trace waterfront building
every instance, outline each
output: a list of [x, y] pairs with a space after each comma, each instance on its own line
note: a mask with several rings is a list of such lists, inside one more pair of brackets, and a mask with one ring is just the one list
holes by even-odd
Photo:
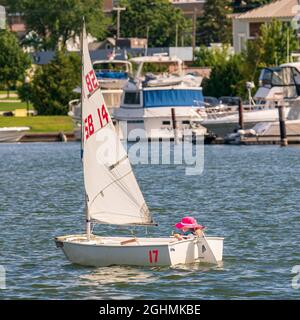
[[280, 20], [290, 24], [295, 19], [296, 15], [300, 13], [299, 7], [298, 0], [278, 0], [268, 4], [264, 5], [255, 9], [239, 14], [232, 14], [233, 28], [233, 43], [235, 52], [239, 53], [244, 49], [247, 41], [253, 39], [254, 39], [258, 36], [261, 25], [270, 22], [274, 19]]

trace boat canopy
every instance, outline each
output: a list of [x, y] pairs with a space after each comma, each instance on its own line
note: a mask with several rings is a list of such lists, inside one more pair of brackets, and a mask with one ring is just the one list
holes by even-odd
[[285, 98], [294, 98], [300, 95], [300, 73], [296, 67], [287, 65], [283, 66], [271, 68], [264, 68], [261, 72], [259, 80], [260, 86], [259, 90], [259, 94], [255, 93], [257, 98], [260, 94], [261, 96], [262, 89], [270, 89], [275, 87], [280, 89]]
[[126, 72], [105, 70], [106, 71], [97, 71], [96, 74], [97, 79], [101, 78], [110, 79], [127, 79], [128, 77], [128, 73]]
[[178, 106], [183, 107], [190, 107], [198, 105], [204, 102], [204, 100], [201, 87], [198, 89], [176, 89], [154, 90], [144, 90], [143, 93], [144, 108], [161, 107], [174, 107]]
[[296, 68], [287, 66], [285, 67], [264, 68], [261, 72], [260, 78], [259, 78], [261, 86], [289, 86], [300, 85], [300, 74], [298, 70]]

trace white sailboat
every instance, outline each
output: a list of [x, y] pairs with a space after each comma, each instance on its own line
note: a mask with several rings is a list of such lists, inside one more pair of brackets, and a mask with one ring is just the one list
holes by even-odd
[[132, 170], [127, 154], [118, 137], [105, 105], [103, 97], [95, 76], [88, 50], [85, 27], [84, 26], [82, 40], [82, 106], [83, 132], [82, 137], [84, 178], [86, 195], [86, 233], [82, 235], [69, 235], [55, 238], [56, 245], [62, 249], [66, 256], [72, 263], [89, 266], [130, 265], [145, 266], [170, 266], [178, 264], [201, 262], [216, 264], [222, 260], [223, 238], [204, 236], [179, 240], [173, 237], [155, 238], [137, 237], [104, 237], [91, 234], [91, 222], [96, 223], [118, 225], [135, 225], [145, 226], [154, 225], [152, 218]]

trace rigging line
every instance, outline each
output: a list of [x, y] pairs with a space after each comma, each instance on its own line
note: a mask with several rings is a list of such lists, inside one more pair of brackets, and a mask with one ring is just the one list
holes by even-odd
[[[138, 200], [134, 197], [132, 193], [129, 192], [129, 188], [120, 180], [124, 177], [118, 178], [116, 175], [116, 179], [119, 179], [115, 181], [119, 187], [123, 190], [125, 194], [131, 201], [136, 207], [139, 211], [139, 214], [141, 218], [150, 217], [149, 210], [147, 207], [147, 206], [144, 199], [143, 198], [143, 203], [141, 206]], [[132, 171], [132, 167], [131, 170], [128, 174], [130, 174]], [[112, 175], [114, 175], [113, 172]], [[135, 179], [134, 176], [133, 178]]]
[[[146, 204], [146, 206], [145, 206], [147, 209], [148, 210], [142, 209], [144, 207], [145, 201], [142, 207], [140, 207], [139, 201], [129, 192], [129, 188], [120, 181], [122, 179], [128, 175], [132, 172], [132, 169], [129, 162], [130, 170], [130, 171], [124, 175], [123, 176], [117, 175], [111, 171], [108, 170], [107, 173], [111, 175], [111, 177], [117, 179], [108, 185], [97, 194], [91, 202], [91, 205], [101, 193], [102, 192], [107, 188], [113, 184], [115, 183], [124, 191], [127, 196], [140, 211], [142, 210], [143, 216], [145, 216], [145, 213], [148, 217], [149, 215], [149, 211]], [[101, 161], [101, 159], [99, 159], [104, 167], [107, 169], [108, 168], [106, 164]], [[97, 132], [101, 129], [99, 129], [95, 132]], [[118, 145], [120, 146], [120, 142]], [[136, 178], [134, 177], [133, 177], [134, 179]]]
[[119, 160], [114, 164], [108, 167], [109, 170], [112, 170], [116, 167], [122, 162], [128, 158], [128, 155], [126, 155], [121, 159]]
[[[103, 188], [94, 198], [91, 202], [92, 204], [101, 193], [102, 192], [107, 188], [113, 184], [116, 183], [121, 187], [123, 186], [123, 190], [125, 193], [135, 205], [139, 208], [139, 204], [137, 200], [134, 198], [132, 196], [129, 192], [128, 194], [128, 187], [127, 187], [121, 184], [123, 183], [118, 183], [119, 181], [128, 175], [132, 172], [132, 168], [130, 166], [130, 171], [124, 175], [122, 176], [116, 176], [113, 172], [109, 171], [106, 172], [110, 175], [111, 175], [111, 178], [116, 180], [112, 182]], [[102, 161], [102, 165], [106, 168], [108, 167]], [[100, 158], [99, 160], [101, 160]]]
[[[101, 190], [97, 193], [97, 194], [93, 199], [91, 202], [91, 205], [101, 193], [112, 185], [116, 182], [118, 181], [117, 179], [117, 181], [113, 181], [107, 185]], [[122, 179], [127, 176], [133, 171], [131, 170], [125, 174], [121, 177], [117, 178], [119, 179]]]
[[[122, 181], [118, 181], [118, 185], [122, 188], [128, 197], [129, 198], [130, 198], [132, 202], [134, 202], [137, 207], [140, 211], [143, 210], [144, 212], [144, 216], [145, 214], [145, 213], [149, 213], [149, 209], [148, 209], [144, 199], [143, 204], [141, 207], [139, 202], [133, 195], [129, 190], [130, 190]], [[138, 185], [134, 175], [133, 174], [133, 179], [134, 179], [136, 184]], [[144, 205], [147, 209], [148, 210], [144, 210], [143, 209]], [[131, 172], [133, 172], [132, 169], [131, 167]]]
[[[132, 169], [130, 164], [129, 162], [130, 171], [125, 175], [121, 176], [117, 170], [115, 171], [119, 174], [117, 174], [111, 171], [108, 171], [108, 172], [115, 181], [114, 181], [108, 185], [97, 194], [93, 201], [94, 202], [95, 200], [99, 195], [102, 192], [111, 185], [115, 183], [124, 191], [127, 196], [136, 206], [139, 210], [141, 210], [139, 202], [129, 191], [129, 190], [128, 186], [120, 181], [121, 180], [126, 176], [132, 172]], [[127, 158], [119, 160], [121, 163], [121, 160], [125, 161], [124, 160], [128, 159], [128, 157], [126, 153], [126, 157]], [[103, 166], [108, 169], [107, 165], [105, 165], [102, 161]], [[133, 178], [135, 179], [134, 175]], [[137, 184], [136, 180], [135, 181]]]
[[[144, 200], [142, 205], [141, 206], [138, 200], [130, 193], [128, 192], [129, 188], [124, 185], [120, 180], [129, 175], [132, 171], [131, 167], [130, 170], [130, 171], [125, 174], [125, 175], [117, 177], [118, 176], [115, 176], [116, 180], [115, 180], [99, 192], [94, 198], [91, 203], [92, 204], [104, 190], [108, 188], [115, 183], [123, 190], [125, 194], [131, 201], [136, 207], [139, 211], [139, 215], [142, 219], [146, 217], [147, 218], [151, 218], [149, 210]], [[114, 175], [112, 172], [111, 174], [114, 176]]]

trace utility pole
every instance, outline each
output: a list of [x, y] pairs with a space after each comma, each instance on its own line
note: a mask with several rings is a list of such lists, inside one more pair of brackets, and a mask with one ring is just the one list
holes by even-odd
[[196, 44], [196, 31], [197, 15], [197, 10], [198, 9], [194, 8], [193, 17], [193, 37], [192, 41], [193, 53], [193, 61], [194, 59]]
[[178, 45], [178, 24], [176, 24], [176, 33], [175, 46], [177, 49]]
[[147, 26], [146, 33], [146, 40], [147, 38], [146, 42], [147, 41], [146, 45], [145, 56], [149, 55], [148, 54], [148, 50], [149, 38], [149, 32], [150, 28], [151, 27]]
[[117, 41], [120, 37], [120, 15], [121, 11], [125, 11], [126, 9], [127, 8], [119, 7], [115, 7], [114, 6], [113, 11], [117, 11]]
[[289, 29], [287, 29], [287, 63], [291, 62], [290, 61], [290, 40], [289, 33]]

